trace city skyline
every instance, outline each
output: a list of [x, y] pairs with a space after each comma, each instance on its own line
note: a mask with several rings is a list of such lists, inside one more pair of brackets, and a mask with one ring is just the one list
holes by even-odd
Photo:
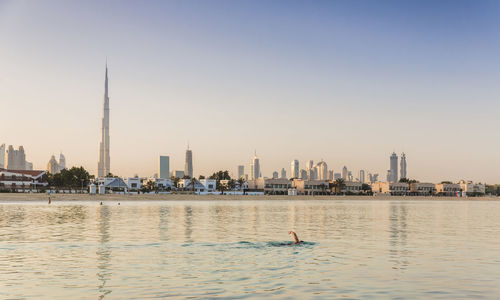
[[[145, 8], [131, 2], [113, 3], [66, 3], [57, 1], [27, 2], [0, 2], [0, 33], [4, 40], [0, 55], [0, 98], [3, 102], [3, 129], [0, 133], [0, 144], [23, 145], [28, 159], [36, 169], [44, 169], [51, 154], [63, 150], [72, 165], [82, 165], [96, 176], [96, 148], [102, 112], [102, 65], [107, 55], [113, 71], [111, 125], [113, 162], [112, 173], [126, 176], [155, 174], [160, 153], [171, 156], [171, 169], [184, 170], [185, 141], [189, 139], [196, 152], [193, 163], [196, 174], [209, 175], [222, 168], [237, 174], [236, 166], [243, 164], [247, 168], [252, 149], [258, 148], [262, 175], [268, 176], [284, 167], [288, 170], [291, 160], [298, 159], [302, 164], [308, 160], [323, 158], [336, 174], [344, 164], [356, 172], [361, 169], [385, 176], [388, 152], [410, 153], [411, 178], [432, 182], [464, 179], [485, 182], [500, 182], [498, 143], [487, 138], [496, 134], [499, 90], [499, 39], [493, 25], [498, 24], [498, 4], [491, 2], [473, 3], [460, 1], [453, 6], [429, 2], [383, 5], [352, 3], [319, 3], [306, 7], [297, 2], [287, 3], [280, 22], [266, 12], [281, 8], [284, 2], [267, 3], [265, 9], [253, 3], [238, 4], [222, 1], [200, 4], [206, 9], [194, 10], [192, 4], [179, 2], [159, 3]], [[301, 122], [301, 115], [315, 107], [322, 107], [316, 114], [314, 126]], [[163, 128], [164, 137], [147, 133], [153, 128]], [[177, 17], [187, 13], [195, 15], [193, 23]], [[91, 27], [85, 21], [89, 15], [96, 16]], [[345, 35], [335, 30], [338, 26], [348, 31]], [[276, 123], [288, 124], [274, 132]], [[141, 147], [141, 158], [134, 154], [137, 147]], [[408, 5], [415, 16], [407, 16]], [[256, 23], [254, 16], [259, 16], [263, 23]], [[425, 139], [411, 139], [425, 133]], [[437, 16], [434, 11], [451, 13]], [[337, 130], [319, 130], [332, 126]], [[231, 13], [221, 15], [221, 8]], [[477, 147], [487, 142], [491, 147]], [[175, 130], [180, 123], [183, 130]]]

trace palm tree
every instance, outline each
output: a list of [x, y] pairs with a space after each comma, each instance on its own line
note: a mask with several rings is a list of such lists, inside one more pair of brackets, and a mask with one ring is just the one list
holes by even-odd
[[345, 185], [345, 180], [342, 178], [338, 178], [338, 180], [337, 178], [333, 184], [335, 188], [335, 192], [338, 193], [340, 193], [342, 189]]
[[155, 183], [151, 180], [148, 180], [148, 182], [146, 184], [149, 191], [153, 191], [155, 187]]
[[245, 179], [242, 177], [240, 177], [237, 181], [240, 187], [240, 190], [243, 189], [243, 186], [245, 182]]
[[193, 178], [192, 178], [190, 183], [192, 186], [192, 190], [193, 194], [195, 193], [195, 189], [196, 185], [199, 181], [193, 176]]

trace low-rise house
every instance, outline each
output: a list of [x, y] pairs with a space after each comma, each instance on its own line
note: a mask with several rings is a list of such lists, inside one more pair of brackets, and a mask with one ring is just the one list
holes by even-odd
[[124, 181], [126, 184], [128, 189], [131, 190], [135, 191], [141, 189], [142, 185], [142, 179], [135, 177], [128, 177], [130, 178], [126, 178]]
[[36, 191], [41, 188], [43, 189], [48, 186], [46, 171], [36, 170], [12, 170], [0, 169], [0, 190], [5, 190], [21, 192]]
[[[247, 182], [243, 182], [240, 186], [240, 182], [238, 180], [234, 180], [234, 191], [241, 191], [247, 189], [248, 189], [248, 184]], [[220, 180], [220, 184], [226, 187], [227, 188], [229, 188], [229, 184], [230, 180]]]
[[95, 183], [98, 187], [99, 189], [103, 189], [108, 192], [125, 191], [127, 191], [128, 187], [127, 183], [121, 178], [115, 177], [105, 177], [101, 178], [98, 178], [96, 183]]
[[264, 195], [265, 179], [263, 178], [258, 178], [256, 179], [247, 181], [247, 185], [248, 187], [244, 192], [249, 195]]
[[199, 179], [201, 180], [197, 180], [204, 185], [206, 192], [211, 193], [216, 192], [216, 180], [214, 179]]
[[169, 191], [173, 189], [174, 189], [174, 185], [171, 179], [163, 178], [153, 178], [155, 177], [151, 178], [145, 179], [142, 181], [142, 185], [148, 185], [148, 182], [152, 182], [155, 189], [159, 190], [160, 191]]
[[439, 184], [435, 184], [435, 187], [436, 195], [441, 196], [458, 196], [461, 191], [461, 188], [459, 184], [443, 183]]
[[[343, 183], [341, 189], [340, 188], [341, 193], [348, 194], [360, 194], [362, 191], [362, 184], [361, 182], [357, 182], [347, 181]], [[335, 187], [331, 190], [334, 192], [335, 192]]]
[[431, 196], [435, 194], [435, 184], [433, 183], [428, 183], [412, 182], [414, 183], [410, 183], [410, 195], [419, 196]]
[[478, 183], [474, 183], [471, 181], [460, 180], [459, 185], [460, 185], [462, 192], [462, 196], [477, 196], [484, 195], [486, 191], [486, 188], [484, 184]]
[[330, 194], [329, 182], [320, 180], [310, 180], [294, 179], [292, 183], [292, 187], [297, 189], [297, 194], [299, 195], [326, 195]]
[[[214, 179], [205, 179], [195, 180], [195, 181], [191, 179], [180, 179], [178, 185], [178, 189], [180, 189], [188, 191], [193, 191], [199, 194], [202, 193], [212, 193], [216, 192], [216, 180]], [[194, 183], [194, 188], [193, 185], [193, 181]]]
[[276, 195], [286, 195], [288, 194], [288, 190], [292, 185], [292, 181], [291, 181], [287, 179], [281, 179], [278, 178], [274, 179], [265, 179], [264, 182], [264, 192], [265, 194]]
[[404, 195], [408, 195], [410, 191], [410, 189], [408, 183], [400, 182], [375, 182], [371, 184], [372, 188], [372, 192], [375, 194], [399, 195], [398, 196]]

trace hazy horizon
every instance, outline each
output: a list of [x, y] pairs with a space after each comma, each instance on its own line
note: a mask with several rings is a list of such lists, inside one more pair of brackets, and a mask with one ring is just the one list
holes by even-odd
[[0, 144], [23, 146], [35, 169], [45, 169], [51, 155], [65, 154], [68, 166], [83, 166], [96, 175], [104, 90], [104, 70], [106, 57], [109, 69], [111, 172], [123, 176], [152, 176], [157, 170], [159, 155], [170, 155], [170, 169], [184, 169], [184, 156], [188, 141], [193, 152], [194, 174], [207, 176], [220, 169], [237, 174], [237, 165], [245, 165], [245, 173], [250, 173], [249, 164], [256, 148], [264, 177], [285, 168], [290, 176], [290, 161], [298, 158], [303, 169], [307, 160], [325, 161], [337, 174], [345, 164], [356, 178], [359, 169], [378, 174], [384, 181], [391, 152], [407, 154], [408, 178], [433, 182], [463, 179], [500, 184], [500, 143], [497, 138], [500, 85], [500, 1], [474, 1], [318, 1], [314, 2], [286, 1], [146, 1], [81, 1], [0, 1], [0, 92], [2, 124]]

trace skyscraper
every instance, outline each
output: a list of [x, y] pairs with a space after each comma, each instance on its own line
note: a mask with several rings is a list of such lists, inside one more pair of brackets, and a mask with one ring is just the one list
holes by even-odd
[[282, 167], [281, 174], [281, 179], [287, 179], [286, 170], [283, 168]]
[[110, 146], [109, 123], [109, 107], [108, 84], [108, 71], [107, 64], [106, 62], [105, 81], [105, 91], [104, 95], [103, 116], [102, 121], [100, 149], [99, 153], [98, 172], [98, 177], [103, 177], [107, 176], [110, 172]]
[[159, 156], [158, 173], [159, 178], [166, 179], [170, 178], [170, 165], [169, 156]]
[[60, 152], [59, 162], [58, 164], [59, 168], [59, 172], [63, 170], [64, 169], [66, 169], [66, 161], [65, 156], [61, 153]]
[[365, 172], [364, 170], [360, 170], [359, 173], [359, 182], [361, 183], [365, 183]]
[[186, 151], [185, 164], [185, 176], [190, 176], [188, 177], [193, 178], [193, 167], [192, 152], [189, 148], [189, 144], [188, 147]]
[[398, 180], [398, 157], [394, 151], [390, 157], [390, 178], [389, 182], [397, 182]]
[[291, 177], [294, 178], [299, 178], [299, 161], [295, 159], [291, 163]]
[[243, 178], [244, 176], [244, 167], [243, 165], [239, 165], [238, 168], [238, 179]]
[[405, 153], [403, 152], [401, 156], [400, 167], [400, 175], [401, 179], [406, 178], [407, 178], [407, 166]]
[[317, 164], [317, 170], [318, 170], [317, 174], [317, 178], [320, 180], [327, 180], [328, 178], [328, 168], [326, 162], [324, 162], [323, 160]]
[[26, 170], [27, 165], [25, 152], [23, 146], [19, 146], [18, 150], [14, 150], [13, 146], [9, 145], [6, 152], [5, 161], [5, 169], [14, 170]]
[[1, 144], [3, 145], [0, 145], [0, 168], [5, 168], [5, 153], [6, 147], [5, 149], [5, 144]]
[[53, 174], [55, 174], [59, 173], [59, 165], [53, 154], [47, 165], [47, 172]]
[[272, 179], [278, 179], [279, 174], [278, 173], [277, 171], [274, 171], [272, 175]]
[[348, 170], [346, 166], [344, 166], [342, 170], [342, 180], [343, 178], [346, 182], [348, 178]]
[[255, 152], [252, 162], [251, 169], [251, 179], [254, 180], [261, 177], [260, 170], [260, 161]]
[[315, 179], [313, 166], [314, 164], [313, 160], [309, 160], [306, 165], [307, 178], [310, 180], [314, 180]]
[[305, 180], [307, 180], [307, 171], [303, 169], [301, 169], [300, 172], [300, 179]]

